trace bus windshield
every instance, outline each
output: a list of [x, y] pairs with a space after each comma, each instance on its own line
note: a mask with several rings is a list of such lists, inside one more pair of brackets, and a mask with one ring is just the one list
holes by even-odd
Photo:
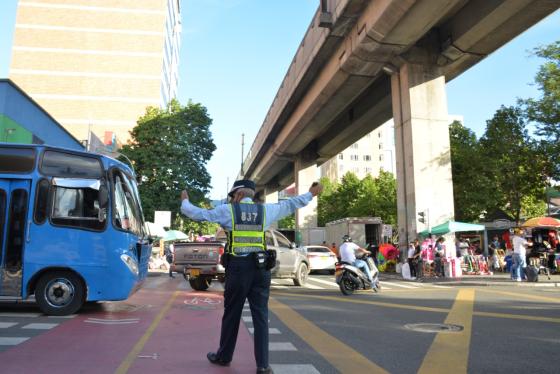
[[136, 188], [136, 184], [132, 181], [130, 176], [120, 170], [114, 169], [112, 174], [114, 197], [113, 222], [116, 228], [132, 232], [139, 236], [144, 237], [143, 218], [139, 202], [138, 193]]

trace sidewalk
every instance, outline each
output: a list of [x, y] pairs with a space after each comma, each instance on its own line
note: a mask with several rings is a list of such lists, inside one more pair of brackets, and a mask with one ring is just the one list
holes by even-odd
[[539, 282], [513, 282], [510, 278], [510, 274], [508, 273], [497, 272], [492, 275], [464, 275], [459, 278], [443, 278], [427, 277], [416, 280], [405, 280], [399, 273], [380, 273], [380, 280], [398, 280], [410, 282], [429, 283], [441, 285], [462, 286], [509, 286], [532, 287], [560, 287], [560, 274], [550, 274], [550, 281], [546, 274], [539, 274]]

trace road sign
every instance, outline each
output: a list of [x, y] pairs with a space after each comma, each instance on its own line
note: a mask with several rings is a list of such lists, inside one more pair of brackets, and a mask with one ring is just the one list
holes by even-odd
[[171, 225], [171, 211], [155, 211], [154, 214], [154, 223], [163, 227], [165, 227], [169, 228]]

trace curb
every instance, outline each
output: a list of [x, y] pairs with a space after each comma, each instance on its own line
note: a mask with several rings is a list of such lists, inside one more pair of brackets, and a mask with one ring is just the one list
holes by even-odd
[[479, 280], [473, 279], [447, 280], [443, 278], [439, 278], [440, 280], [430, 278], [417, 280], [407, 280], [395, 274], [396, 275], [380, 275], [380, 281], [401, 281], [419, 284], [429, 284], [449, 286], [475, 286], [490, 287], [494, 286], [501, 287], [507, 286], [526, 287], [548, 287], [552, 288], [556, 287], [560, 287], [560, 283], [556, 280], [551, 281], [547, 280], [540, 282], [515, 282], [504, 279], [488, 279], [488, 278]]

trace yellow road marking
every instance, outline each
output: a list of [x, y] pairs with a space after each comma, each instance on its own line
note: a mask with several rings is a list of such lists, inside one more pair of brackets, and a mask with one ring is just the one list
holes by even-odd
[[181, 291], [175, 291], [172, 296], [161, 311], [160, 311], [144, 334], [136, 344], [115, 372], [115, 374], [123, 374], [127, 373], [130, 367], [139, 354], [142, 350], [144, 346], [159, 324], [165, 315], [171, 307], [175, 299]]
[[[300, 298], [319, 299], [340, 302], [373, 305], [390, 308], [404, 309], [440, 313], [449, 313], [451, 309], [428, 307], [418, 306], [406, 304], [400, 304], [384, 302], [380, 302], [349, 298], [342, 296], [338, 297], [304, 294], [295, 294], [276, 292], [275, 291], [274, 296], [278, 296], [292, 298]], [[472, 315], [477, 316], [496, 318], [512, 319], [547, 322], [556, 323], [560, 323], [560, 318], [546, 317], [542, 317], [527, 315], [502, 313], [480, 312], [475, 311]]]
[[464, 327], [463, 331], [456, 333], [438, 333], [423, 361], [418, 373], [422, 374], [452, 372], [455, 373], [467, 373], [472, 323], [472, 319], [475, 293], [474, 289], [460, 289], [456, 297], [455, 302], [445, 321], [448, 324], [456, 324]]
[[547, 317], [543, 317], [527, 315], [522, 315], [502, 313], [482, 312], [474, 312], [473, 314], [476, 316], [488, 317], [506, 319], [513, 319], [524, 320], [535, 321], [555, 323], [560, 323], [560, 318]]
[[344, 296], [340, 296], [336, 297], [332, 296], [310, 295], [309, 294], [301, 295], [292, 294], [286, 293], [275, 292], [273, 296], [292, 297], [298, 297], [319, 299], [340, 302], [344, 302], [360, 304], [374, 305], [391, 308], [407, 309], [423, 311], [432, 312], [444, 313], [448, 313], [451, 309], [428, 307], [384, 302], [365, 300], [349, 298]]
[[516, 301], [520, 299], [520, 297], [531, 299], [544, 301], [556, 303], [560, 303], [560, 299], [558, 298], [547, 297], [545, 296], [533, 295], [521, 292], [517, 293], [504, 291], [486, 290], [481, 289], [478, 291], [481, 291], [487, 293], [505, 295], [509, 296], [513, 296]]
[[342, 373], [386, 373], [388, 372], [333, 336], [327, 333], [292, 309], [288, 306], [280, 302], [272, 297], [269, 302], [270, 309], [277, 315], [280, 320], [308, 344], [318, 353]]

